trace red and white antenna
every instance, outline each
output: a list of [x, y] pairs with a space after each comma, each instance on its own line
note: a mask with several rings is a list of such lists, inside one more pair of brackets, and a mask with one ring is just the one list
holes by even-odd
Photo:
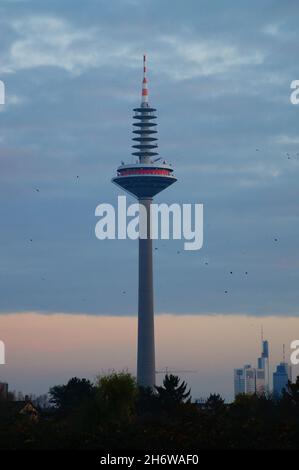
[[146, 63], [146, 56], [144, 53], [143, 58], [143, 73], [142, 92], [142, 97], [141, 106], [147, 106], [148, 104], [148, 94], [147, 79], [146, 74], [147, 70]]

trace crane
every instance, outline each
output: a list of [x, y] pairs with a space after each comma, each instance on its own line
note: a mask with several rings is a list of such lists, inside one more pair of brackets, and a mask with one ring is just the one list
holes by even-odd
[[198, 373], [198, 371], [196, 370], [169, 370], [168, 366], [167, 368], [166, 366], [165, 369], [161, 370], [155, 370], [156, 374], [161, 374], [178, 373]]

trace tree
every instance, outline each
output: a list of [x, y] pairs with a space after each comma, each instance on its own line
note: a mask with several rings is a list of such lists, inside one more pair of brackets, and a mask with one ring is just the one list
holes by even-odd
[[136, 399], [138, 391], [137, 385], [134, 377], [130, 373], [124, 372], [118, 373], [114, 372], [104, 376], [99, 376], [97, 384], [97, 402], [108, 420], [110, 419], [120, 421], [126, 420], [130, 418], [135, 410]]
[[298, 406], [299, 404], [299, 376], [297, 376], [295, 384], [290, 382], [292, 381], [288, 381], [286, 388], [287, 389], [283, 389], [282, 399], [287, 401], [294, 405]]
[[225, 410], [225, 406], [224, 401], [220, 395], [218, 394], [211, 394], [208, 398], [205, 403], [205, 410], [210, 413], [212, 414], [216, 414], [220, 413]]
[[52, 387], [49, 392], [50, 398], [50, 402], [61, 412], [67, 413], [74, 410], [81, 404], [91, 399], [94, 395], [94, 387], [89, 380], [85, 379], [80, 379], [76, 377], [70, 379], [66, 385], [60, 385]]
[[171, 374], [170, 375], [166, 374], [163, 382], [163, 386], [155, 386], [155, 388], [158, 393], [158, 398], [162, 406], [166, 409], [172, 408], [183, 403], [188, 399], [190, 400], [190, 396], [191, 390], [186, 391], [187, 385], [183, 380], [180, 384], [180, 378]]

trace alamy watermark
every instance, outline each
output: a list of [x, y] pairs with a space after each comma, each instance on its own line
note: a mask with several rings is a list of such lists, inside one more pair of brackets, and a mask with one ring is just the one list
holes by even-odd
[[[139, 238], [144, 239], [148, 238], [155, 239], [184, 239], [184, 250], [198, 250], [202, 248], [203, 244], [203, 204], [181, 204], [174, 203], [170, 205], [163, 203], [159, 204], [153, 203], [147, 206], [142, 203], [134, 203], [127, 206], [127, 200], [126, 196], [119, 196], [116, 211], [112, 204], [106, 203], [99, 204], [96, 208], [95, 215], [100, 218], [95, 227], [95, 234], [97, 238], [101, 240], [108, 239], [124, 239], [128, 238], [134, 240]], [[150, 214], [150, 232], [148, 223], [149, 217]]]
[[290, 88], [294, 90], [291, 94], [290, 97], [290, 99], [291, 103], [295, 105], [299, 104], [299, 80], [293, 80], [290, 85]]
[[299, 340], [293, 340], [290, 345], [290, 347], [293, 351], [290, 356], [290, 362], [294, 365], [298, 365], [299, 363]]

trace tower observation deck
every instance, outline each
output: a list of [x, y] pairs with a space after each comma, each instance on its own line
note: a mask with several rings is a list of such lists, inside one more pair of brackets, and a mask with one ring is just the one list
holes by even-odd
[[139, 238], [139, 279], [138, 302], [138, 339], [137, 362], [137, 383], [144, 387], [153, 387], [155, 383], [155, 356], [154, 323], [153, 277], [152, 242], [150, 235], [150, 207], [153, 197], [178, 180], [174, 175], [172, 166], [163, 159], [158, 156], [157, 148], [156, 109], [150, 106], [148, 100], [148, 87], [146, 61], [146, 57], [144, 54], [143, 61], [142, 97], [140, 107], [134, 108], [133, 139], [133, 150], [132, 155], [137, 158], [134, 164], [122, 164], [117, 169], [117, 176], [111, 179], [114, 183], [138, 199], [139, 203], [145, 207], [147, 216], [147, 238]]

